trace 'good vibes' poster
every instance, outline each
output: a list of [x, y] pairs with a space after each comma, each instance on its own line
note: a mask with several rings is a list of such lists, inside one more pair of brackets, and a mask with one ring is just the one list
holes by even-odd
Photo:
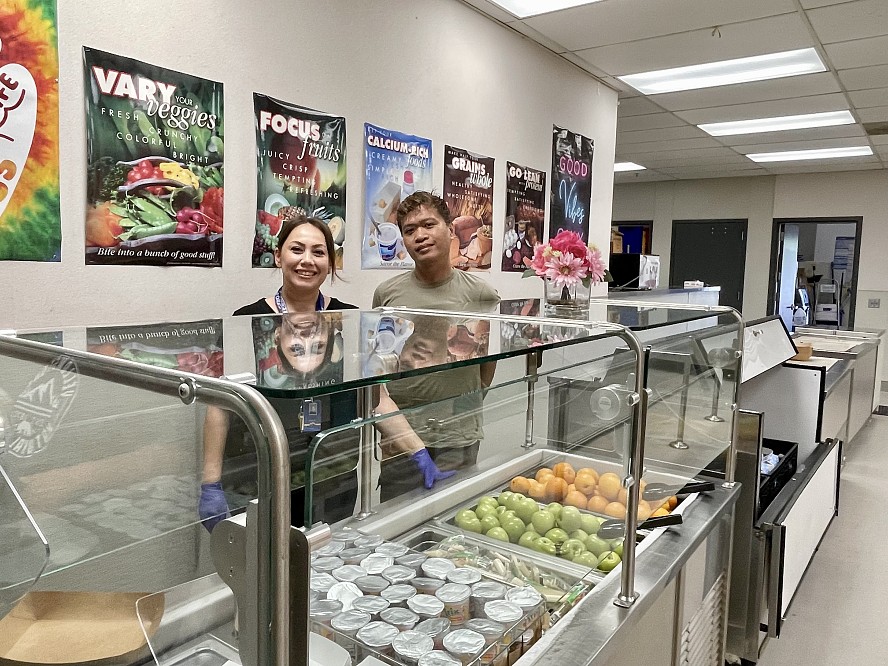
[[551, 208], [549, 234], [550, 238], [563, 230], [576, 231], [587, 243], [589, 239], [589, 219], [592, 185], [593, 140], [566, 129], [553, 126], [553, 132]]

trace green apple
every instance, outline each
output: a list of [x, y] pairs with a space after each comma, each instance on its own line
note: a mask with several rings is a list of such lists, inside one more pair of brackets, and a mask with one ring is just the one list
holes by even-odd
[[562, 544], [570, 538], [565, 530], [556, 527], [547, 531], [544, 536], [549, 539], [554, 543], [558, 544]]
[[477, 533], [482, 533], [483, 531], [480, 521], [476, 518], [473, 520], [469, 520], [458, 526], [462, 529], [470, 532]]
[[515, 512], [511, 510], [507, 509], [507, 510], [498, 515], [497, 517], [501, 525], [507, 521], [516, 520], [520, 520]]
[[613, 550], [621, 559], [623, 556], [623, 539], [621, 538], [619, 539], [611, 540]]
[[545, 537], [540, 537], [534, 541], [532, 547], [537, 551], [545, 554], [554, 556], [556, 553], [556, 545], [549, 539]]
[[488, 504], [479, 504], [475, 511], [476, 514], [479, 519], [483, 519], [488, 516], [496, 516], [496, 504], [492, 505]]
[[499, 505], [504, 506], [506, 505], [507, 501], [510, 497], [515, 494], [510, 491], [504, 491], [498, 496], [497, 500]]
[[544, 534], [555, 527], [555, 516], [547, 510], [542, 510], [535, 512], [531, 518], [531, 523], [539, 534]]
[[610, 551], [603, 554], [598, 561], [597, 568], [602, 571], [608, 572], [615, 568], [621, 561], [621, 557], [612, 551]]
[[519, 539], [525, 531], [525, 524], [519, 518], [515, 518], [503, 522], [501, 526], [507, 533], [509, 536], [509, 540], [513, 543], [517, 543]]
[[487, 533], [486, 532], [495, 527], [501, 527], [500, 522], [495, 515], [489, 515], [480, 519], [480, 524], [483, 532]]
[[508, 508], [504, 505], [498, 505], [495, 510], [495, 512], [498, 516], [505, 512]]
[[587, 550], [598, 556], [602, 555], [602, 554], [611, 550], [610, 544], [596, 535], [591, 535], [586, 539], [585, 544]]
[[530, 522], [533, 515], [535, 513], [539, 510], [539, 506], [534, 499], [527, 497], [521, 500], [515, 507], [514, 510], [519, 518], [526, 523]]
[[526, 526], [526, 530], [525, 531], [534, 533], [538, 536], [541, 536], [535, 527], [532, 522], [528, 522]]
[[521, 546], [532, 549], [534, 548], [533, 543], [541, 537], [534, 532], [530, 531], [525, 531], [520, 537], [517, 542], [519, 546]]
[[507, 532], [501, 527], [495, 527], [485, 532], [488, 537], [502, 541], [509, 542], [509, 536]]
[[455, 522], [458, 526], [462, 522], [479, 519], [473, 510], [469, 509], [461, 509], [455, 516]]
[[525, 497], [518, 493], [514, 493], [506, 499], [505, 504], [508, 510], [515, 511], [521, 502]]
[[571, 506], [567, 506], [562, 509], [560, 517], [557, 522], [562, 529], [569, 533], [582, 528], [582, 515], [577, 507]]
[[592, 553], [585, 550], [575, 556], [572, 561], [578, 565], [592, 569], [596, 567], [598, 563], [598, 557]]
[[586, 550], [584, 543], [581, 540], [569, 538], [561, 546], [561, 556], [573, 560], [573, 558]]
[[561, 514], [563, 507], [560, 503], [556, 502], [552, 502], [546, 506], [546, 510], [553, 514], [556, 520], [557, 521]]
[[581, 529], [591, 535], [597, 533], [603, 520], [596, 516], [588, 514], [581, 514]]
[[571, 539], [577, 539], [583, 542], [590, 536], [588, 533], [581, 529], [573, 530], [569, 535]]
[[498, 506], [498, 502], [496, 498], [491, 496], [483, 496], [478, 501], [478, 508], [485, 506], [491, 506], [494, 508]]

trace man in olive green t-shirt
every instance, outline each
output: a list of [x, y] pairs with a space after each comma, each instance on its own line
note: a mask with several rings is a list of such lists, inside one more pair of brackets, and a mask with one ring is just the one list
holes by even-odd
[[[389, 279], [377, 287], [372, 301], [373, 307], [392, 306], [461, 311], [491, 310], [499, 301], [498, 293], [482, 278], [453, 268], [450, 262], [451, 222], [449, 210], [441, 198], [426, 192], [414, 192], [399, 205], [397, 217], [406, 250], [416, 264], [413, 271]], [[414, 430], [418, 430], [432, 459], [441, 471], [457, 470], [475, 463], [482, 436], [481, 391], [492, 382], [495, 363], [459, 367], [432, 375], [399, 380], [388, 385], [390, 395], [401, 409], [427, 404], [428, 408], [421, 409], [407, 416]], [[433, 354], [447, 353], [447, 335], [430, 317], [416, 321], [414, 331], [401, 354], [402, 364], [406, 362], [412, 352], [426, 348]], [[384, 463], [380, 479], [383, 501], [418, 486], [414, 476], [406, 472], [404, 456]]]

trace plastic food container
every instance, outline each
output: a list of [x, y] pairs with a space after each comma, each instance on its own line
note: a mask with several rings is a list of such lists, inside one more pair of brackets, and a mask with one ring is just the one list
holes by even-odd
[[371, 554], [371, 550], [368, 548], [353, 548], [355, 547], [345, 549], [338, 554], [345, 564], [354, 565], [358, 565], [365, 558]]
[[474, 569], [466, 567], [459, 567], [445, 574], [447, 582], [467, 585], [471, 586], [481, 581], [482, 577], [481, 573]]
[[406, 608], [393, 607], [385, 610], [380, 613], [380, 619], [394, 626], [400, 631], [406, 631], [414, 629], [420, 618], [416, 613]]
[[330, 588], [327, 595], [328, 600], [335, 600], [341, 602], [343, 611], [351, 610], [351, 607], [354, 600], [363, 596], [362, 592], [355, 583], [349, 582], [338, 582]]
[[406, 602], [417, 594], [417, 590], [413, 586], [406, 584], [390, 585], [380, 593], [381, 597], [389, 601], [392, 607], [406, 607]]
[[362, 567], [355, 565], [345, 565], [333, 570], [331, 575], [338, 581], [343, 582], [353, 582], [358, 578], [366, 575], [366, 573]]
[[409, 567], [413, 569], [417, 576], [421, 575], [421, 565], [427, 559], [427, 556], [420, 553], [408, 553], [395, 559], [396, 564]]
[[372, 534], [370, 535], [363, 535], [363, 534], [356, 537], [353, 542], [355, 547], [373, 549], [384, 543], [385, 540], [381, 536]]
[[415, 666], [420, 658], [434, 649], [433, 639], [424, 633], [413, 630], [403, 632], [392, 640], [392, 649], [395, 657], [409, 666]]
[[357, 632], [356, 636], [357, 640], [373, 650], [385, 656], [392, 656], [391, 644], [393, 640], [400, 632], [397, 628], [385, 622], [379, 621], [371, 621]]
[[390, 607], [390, 604], [388, 601], [378, 596], [364, 596], [354, 600], [352, 604], [352, 610], [357, 610], [371, 614], [371, 619], [377, 619], [380, 612]]
[[475, 631], [484, 636], [487, 649], [483, 652], [479, 660], [480, 664], [495, 664], [498, 666], [508, 660], [508, 648], [501, 644], [506, 629], [502, 624], [488, 619], [480, 618], [474, 618], [465, 623], [465, 628]]
[[467, 666], [480, 655], [485, 646], [485, 640], [482, 635], [474, 631], [466, 629], [457, 629], [444, 637], [443, 644], [448, 653], [459, 660], [463, 666]]
[[400, 557], [408, 553], [409, 549], [407, 546], [399, 543], [389, 542], [385, 542], [375, 547], [375, 553], [395, 558]]
[[429, 577], [445, 580], [448, 573], [456, 568], [456, 565], [450, 560], [443, 558], [429, 558], [421, 564], [422, 573]]
[[389, 582], [380, 576], [365, 575], [355, 579], [354, 583], [358, 586], [362, 593], [369, 595], [378, 595], [390, 585]]
[[311, 604], [309, 610], [309, 619], [317, 633], [322, 636], [329, 639], [333, 639], [335, 635], [331, 628], [330, 623], [333, 617], [341, 613], [343, 609], [342, 603], [336, 600], [320, 599]]
[[358, 631], [371, 622], [371, 617], [369, 613], [355, 610], [345, 611], [333, 617], [330, 623], [331, 628], [337, 632], [334, 636], [335, 642], [348, 651], [353, 661], [357, 660], [359, 656], [357, 646], [355, 642], [356, 635]]
[[524, 616], [522, 609], [517, 605], [505, 600], [493, 600], [484, 605], [484, 613], [487, 618], [504, 626], [504, 634], [501, 642], [503, 647], [507, 648], [516, 640], [520, 638], [522, 631], [521, 621]]
[[318, 573], [330, 573], [344, 564], [343, 560], [335, 556], [327, 556], [325, 557], [317, 557], [311, 564], [311, 568]]
[[456, 583], [445, 583], [434, 595], [444, 603], [443, 616], [451, 620], [452, 625], [460, 625], [467, 621], [471, 616], [470, 602], [471, 590], [469, 586]]
[[437, 649], [424, 655], [419, 660], [417, 666], [460, 666], [461, 662], [457, 659], [446, 652]]
[[537, 639], [541, 631], [541, 620], [544, 609], [544, 600], [541, 594], [536, 590], [528, 585], [523, 587], [513, 588], [507, 591], [505, 600], [518, 605], [522, 610], [525, 616], [525, 620], [523, 624], [523, 628], [533, 632], [533, 636], [528, 636], [523, 640], [527, 646]]
[[332, 541], [327, 544], [316, 551], [314, 551], [318, 557], [333, 556], [337, 556], [341, 551], [345, 549], [345, 543], [341, 541]]
[[408, 583], [416, 577], [415, 569], [405, 566], [396, 564], [385, 568], [382, 572], [382, 576], [392, 584], [403, 583]]
[[407, 607], [414, 612], [421, 618], [425, 619], [436, 618], [441, 616], [444, 610], [445, 603], [433, 595], [417, 594], [406, 601]]
[[480, 618], [485, 617], [484, 607], [487, 602], [504, 599], [508, 588], [504, 584], [494, 581], [481, 581], [473, 585], [471, 589], [471, 613], [473, 617]]
[[426, 594], [433, 594], [445, 584], [445, 580], [437, 578], [417, 577], [412, 580], [411, 584], [416, 588], [419, 593]]
[[435, 618], [427, 619], [422, 621], [415, 626], [415, 630], [425, 633], [432, 637], [436, 650], [443, 650], [443, 637], [448, 634], [451, 628], [451, 623], [449, 619], [442, 617]]
[[328, 591], [337, 581], [330, 573], [323, 573], [311, 572], [310, 576], [309, 585], [310, 590], [313, 590], [325, 597]]
[[374, 553], [365, 557], [360, 563], [367, 573], [373, 575], [379, 575], [387, 568], [394, 564], [394, 558]]

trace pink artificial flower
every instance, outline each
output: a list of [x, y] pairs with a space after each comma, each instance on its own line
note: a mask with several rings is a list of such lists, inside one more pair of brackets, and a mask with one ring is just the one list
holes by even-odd
[[604, 278], [606, 269], [599, 249], [596, 248], [589, 250], [587, 257], [588, 273], [592, 280], [593, 284], [602, 281]]
[[586, 254], [587, 247], [580, 235], [571, 231], [562, 231], [550, 240], [549, 244], [553, 249], [563, 253], [568, 252], [574, 256], [584, 258]]
[[546, 262], [546, 270], [543, 276], [552, 281], [556, 287], [573, 286], [587, 277], [587, 269], [584, 265], [584, 259], [567, 252], [563, 252], [553, 256]]

